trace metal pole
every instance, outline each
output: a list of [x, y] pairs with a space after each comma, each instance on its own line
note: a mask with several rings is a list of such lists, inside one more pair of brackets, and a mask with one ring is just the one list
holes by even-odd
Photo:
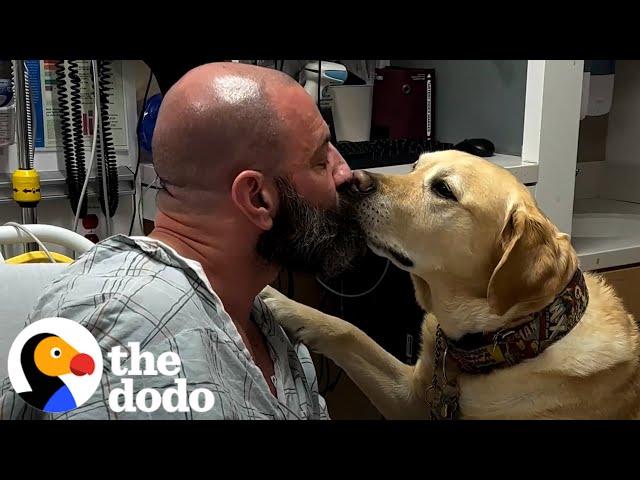
[[[15, 79], [14, 77], [15, 92], [16, 135], [17, 145], [18, 161], [20, 169], [27, 169], [31, 168], [29, 161], [29, 148], [28, 148], [26, 108], [25, 99], [25, 73], [24, 60], [15, 60], [14, 65]], [[22, 224], [33, 224], [37, 223], [37, 217], [36, 208], [26, 207], [21, 207]], [[35, 243], [29, 243], [25, 245], [25, 252], [35, 251], [39, 246]]]

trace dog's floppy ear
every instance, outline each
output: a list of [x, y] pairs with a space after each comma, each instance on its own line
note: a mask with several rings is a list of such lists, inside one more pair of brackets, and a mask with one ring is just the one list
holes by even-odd
[[414, 274], [410, 274], [411, 279], [414, 286], [415, 295], [418, 305], [427, 313], [431, 311], [431, 293], [429, 285], [426, 281], [419, 277]]
[[494, 260], [496, 265], [488, 285], [487, 294], [488, 303], [496, 314], [502, 315], [516, 305], [516, 313], [528, 313], [544, 307], [560, 289], [566, 285], [577, 268], [577, 258], [567, 235], [559, 233], [553, 224], [535, 207], [516, 204], [510, 208], [497, 243]]

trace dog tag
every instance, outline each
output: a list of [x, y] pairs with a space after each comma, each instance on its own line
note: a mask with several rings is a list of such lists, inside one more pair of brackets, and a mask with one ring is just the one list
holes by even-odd
[[441, 399], [441, 415], [442, 419], [454, 419], [458, 412], [458, 391], [457, 386], [446, 384], [443, 388]]
[[439, 387], [433, 388], [433, 394], [431, 398], [431, 415], [432, 419], [441, 420], [450, 420], [456, 418], [458, 411], [458, 389], [456, 385], [445, 384], [442, 388]]

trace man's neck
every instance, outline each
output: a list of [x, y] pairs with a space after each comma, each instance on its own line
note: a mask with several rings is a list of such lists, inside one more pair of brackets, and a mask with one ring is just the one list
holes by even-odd
[[182, 256], [200, 263], [215, 292], [220, 298], [226, 311], [239, 329], [246, 330], [255, 296], [276, 277], [277, 272], [275, 268], [260, 264], [254, 253], [247, 253], [238, 248], [237, 236], [231, 236], [229, 232], [213, 231], [214, 229], [205, 230], [189, 226], [158, 211], [155, 228], [148, 237], [164, 242]]

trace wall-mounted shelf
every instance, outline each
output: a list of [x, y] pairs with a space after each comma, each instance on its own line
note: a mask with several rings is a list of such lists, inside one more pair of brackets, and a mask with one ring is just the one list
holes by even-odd
[[[39, 171], [42, 201], [53, 199], [68, 198], [66, 183], [66, 178], [64, 172], [56, 171]], [[124, 196], [133, 194], [135, 190], [134, 181], [134, 175], [130, 168], [126, 166], [118, 166], [118, 182], [119, 195]], [[14, 203], [12, 192], [11, 175], [4, 173], [0, 173], [0, 204], [5, 203]], [[96, 177], [92, 176], [87, 187], [87, 197], [94, 197], [98, 195], [98, 189], [96, 183]]]

